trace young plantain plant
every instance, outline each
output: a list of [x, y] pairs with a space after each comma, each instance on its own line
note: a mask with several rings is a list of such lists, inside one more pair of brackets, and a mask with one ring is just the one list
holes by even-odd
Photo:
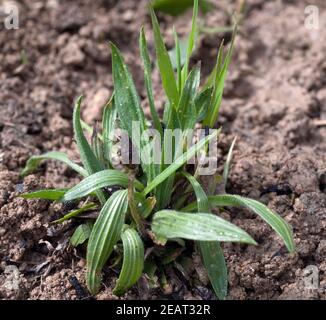
[[[179, 142], [174, 138], [172, 145], [177, 148], [172, 155], [172, 163], [168, 164], [163, 161], [165, 146], [170, 144], [165, 133], [167, 129], [184, 131], [195, 128], [196, 122], [208, 128], [213, 128], [217, 120], [222, 98], [223, 89], [234, 43], [234, 36], [225, 58], [221, 45], [214, 70], [200, 90], [200, 65], [195, 66], [189, 73], [189, 61], [195, 46], [197, 30], [196, 21], [198, 10], [198, 0], [194, 0], [194, 6], [192, 28], [188, 42], [186, 60], [183, 66], [178, 51], [177, 72], [175, 73], [161, 35], [157, 19], [152, 8], [151, 13], [157, 62], [167, 99], [162, 120], [156, 110], [151, 78], [151, 65], [144, 30], [140, 30], [140, 51], [143, 62], [145, 83], [149, 103], [153, 126], [160, 134], [162, 156], [156, 164], [153, 149], [147, 147], [152, 142], [148, 134], [140, 141], [134, 137], [132, 122], [137, 121], [140, 134], [145, 134], [148, 127], [133, 80], [117, 47], [111, 43], [114, 94], [104, 109], [102, 128], [102, 135], [94, 131], [90, 144], [84, 134], [85, 129], [92, 131], [80, 118], [81, 97], [77, 100], [73, 115], [74, 134], [80, 155], [82, 166], [70, 160], [65, 154], [58, 152], [50, 152], [40, 156], [31, 157], [21, 174], [25, 176], [35, 170], [41, 161], [48, 159], [61, 161], [81, 175], [85, 179], [71, 189], [42, 190], [22, 195], [26, 199], [38, 198], [64, 202], [88, 200], [81, 202], [80, 206], [56, 221], [60, 223], [98, 208], [99, 214], [77, 228], [71, 239], [72, 245], [78, 245], [88, 240], [87, 249], [87, 287], [93, 295], [100, 290], [102, 269], [111, 255], [118, 256], [117, 261], [123, 261], [119, 278], [114, 289], [115, 295], [122, 295], [137, 282], [144, 271], [145, 257], [145, 245], [153, 246], [153, 241], [161, 247], [173, 242], [182, 247], [186, 240], [194, 240], [214, 290], [218, 298], [223, 299], [227, 296], [227, 269], [220, 242], [236, 242], [250, 244], [257, 244], [247, 233], [231, 223], [224, 220], [211, 212], [212, 208], [221, 208], [229, 206], [243, 206], [253, 211], [271, 226], [282, 239], [290, 252], [294, 251], [294, 245], [291, 228], [281, 217], [259, 202], [236, 195], [224, 194], [206, 194], [203, 188], [198, 181], [200, 163], [196, 162], [193, 166], [193, 175], [187, 164], [199, 151], [202, 158], [209, 152], [209, 143], [217, 137], [219, 130], [213, 130], [187, 149], [184, 143], [184, 134]], [[149, 162], [142, 160], [138, 169], [129, 166], [118, 169], [113, 162], [115, 128], [119, 125], [127, 133], [131, 142]], [[177, 255], [176, 250], [162, 259], [162, 265], [172, 262]], [[226, 181], [232, 149], [228, 157], [223, 176]], [[196, 197], [197, 201], [189, 204], [192, 194]], [[179, 50], [177, 33], [175, 33], [176, 49]], [[150, 266], [152, 274], [157, 267]]]

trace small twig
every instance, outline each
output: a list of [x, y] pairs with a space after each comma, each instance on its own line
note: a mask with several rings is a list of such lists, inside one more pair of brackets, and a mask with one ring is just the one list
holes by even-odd
[[69, 282], [74, 289], [76, 293], [78, 299], [81, 300], [89, 299], [89, 296], [87, 292], [82, 285], [81, 285], [76, 276], [70, 276], [68, 279]]
[[326, 126], [326, 120], [314, 120], [314, 122], [313, 122], [315, 126], [319, 127]]
[[214, 35], [220, 33], [232, 33], [234, 29], [232, 26], [225, 26], [223, 27], [201, 27], [199, 28], [200, 32], [208, 34], [212, 34]]

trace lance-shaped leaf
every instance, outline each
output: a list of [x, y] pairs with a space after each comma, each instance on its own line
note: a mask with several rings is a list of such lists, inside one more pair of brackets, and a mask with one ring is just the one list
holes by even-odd
[[232, 159], [233, 151], [237, 137], [235, 137], [234, 140], [233, 140], [229, 150], [228, 153], [226, 161], [224, 165], [223, 174], [223, 178], [225, 186], [226, 186], [228, 178], [230, 165], [231, 165]]
[[195, 103], [195, 99], [197, 91], [200, 81], [200, 64], [191, 71], [183, 88], [179, 104], [177, 109], [179, 118], [181, 123], [181, 127], [183, 130], [188, 129], [193, 129], [196, 122], [197, 116], [196, 108]]
[[[132, 126], [131, 125], [132, 121], [138, 121], [140, 128], [140, 135], [147, 129], [145, 121], [145, 117], [142, 109], [140, 104], [139, 97], [136, 90], [134, 82], [123, 59], [121, 54], [117, 47], [111, 42], [112, 60], [112, 68], [115, 93], [114, 99], [117, 110], [121, 123], [123, 129], [127, 131], [130, 138], [133, 138]], [[139, 147], [138, 142], [135, 146]], [[134, 143], [137, 141], [133, 141]]]
[[87, 253], [87, 287], [92, 294], [95, 294], [99, 291], [101, 279], [101, 271], [104, 265], [111, 254], [115, 245], [120, 237], [128, 207], [128, 201], [127, 190], [122, 190], [114, 193], [104, 205], [97, 220], [93, 228], [88, 242]]
[[[125, 173], [116, 170], [108, 169], [109, 170], [104, 170], [94, 174], [88, 177], [83, 180], [78, 184], [69, 190], [64, 196], [64, 201], [68, 201], [83, 197], [95, 191], [105, 187], [116, 186], [120, 186], [126, 188], [128, 187], [129, 181], [128, 177]], [[141, 191], [144, 187], [139, 181], [135, 180], [134, 184], [136, 188]]]
[[221, 67], [221, 58], [222, 54], [220, 51], [218, 58], [217, 65], [213, 74], [215, 76], [214, 91], [211, 105], [209, 109], [206, 117], [203, 123], [205, 125], [207, 125], [212, 128], [215, 124], [218, 117], [220, 106], [222, 101], [222, 97], [224, 89], [226, 78], [228, 71], [229, 65], [231, 61], [234, 44], [237, 28], [235, 27], [233, 35], [229, 49], [223, 64]]
[[122, 232], [121, 237], [123, 244], [123, 263], [120, 275], [116, 285], [112, 293], [118, 296], [123, 294], [138, 281], [142, 273], [144, 265], [144, 248], [143, 243], [137, 232], [133, 229], [127, 228]]
[[203, 264], [206, 270], [212, 286], [216, 295], [220, 300], [224, 300], [227, 296], [228, 280], [228, 276], [227, 267], [223, 251], [219, 242], [215, 241], [201, 241], [197, 242], [199, 247]]
[[[226, 262], [219, 242], [213, 241], [196, 241], [197, 244], [201, 253], [202, 261], [206, 269], [211, 283], [213, 287], [214, 291], [218, 298], [222, 300], [226, 298], [227, 292], [228, 279]], [[184, 176], [188, 179], [192, 186], [195, 192], [197, 200], [198, 208], [198, 212], [204, 212], [211, 213], [211, 211], [206, 193], [196, 179], [188, 173], [184, 173]]]
[[[154, 0], [152, 3], [154, 10], [158, 10], [171, 15], [176, 16], [182, 13], [189, 8], [193, 6], [194, 1], [192, 0]], [[205, 13], [206, 13], [212, 9], [213, 5], [211, 1], [205, 0], [200, 0], [199, 3], [201, 10]]]
[[199, 122], [200, 122], [205, 118], [208, 111], [208, 109], [210, 105], [213, 91], [213, 88], [209, 87], [210, 88], [205, 89], [200, 93], [197, 96], [195, 100], [196, 111], [197, 117], [196, 121]]
[[103, 131], [103, 146], [104, 158], [109, 165], [111, 166], [111, 155], [113, 143], [114, 136], [115, 124], [117, 117], [117, 111], [114, 104], [114, 95], [112, 95], [111, 99], [105, 107], [103, 113], [103, 121], [102, 125]]
[[25, 199], [40, 199], [56, 201], [60, 200], [68, 190], [69, 189], [50, 189], [46, 190], [40, 190], [28, 193], [22, 194], [19, 196]]
[[182, 172], [182, 175], [187, 178], [191, 185], [194, 190], [197, 200], [198, 208], [198, 212], [211, 213], [211, 211], [206, 193], [205, 192], [198, 181], [197, 181], [195, 177], [194, 177], [190, 174], [186, 172]]
[[147, 186], [143, 192], [144, 195], [146, 195], [150, 192], [165, 180], [168, 178], [188, 161], [202, 148], [213, 139], [216, 138], [220, 131], [221, 130], [215, 130], [212, 134], [208, 136], [201, 140], [190, 148], [187, 152], [184, 153], [179, 157], [169, 166], [162, 172], [150, 183]]
[[72, 211], [68, 213], [61, 218], [52, 222], [53, 223], [61, 223], [74, 217], [78, 216], [78, 215], [91, 209], [94, 209], [98, 206], [94, 203], [89, 203], [84, 206], [78, 209]]
[[195, 47], [195, 45], [197, 34], [197, 26], [198, 6], [198, 0], [194, 0], [193, 14], [192, 21], [192, 27], [191, 32], [189, 36], [188, 42], [187, 55], [186, 61], [182, 71], [182, 87], [188, 75], [188, 73], [190, 58], [192, 54]]
[[[91, 137], [94, 133], [94, 128], [89, 125], [81, 119], [80, 118], [81, 125], [83, 130], [85, 130]], [[103, 135], [99, 133], [97, 133], [97, 138], [101, 141], [103, 141]]]
[[[287, 248], [292, 253], [295, 249], [292, 230], [288, 223], [281, 217], [266, 206], [258, 201], [246, 198], [236, 195], [230, 195], [226, 194], [222, 195], [209, 196], [208, 198], [211, 208], [216, 207], [233, 206], [237, 207], [239, 206], [243, 206], [251, 210], [257, 214], [274, 229], [277, 233], [283, 240]], [[189, 212], [192, 211], [197, 210], [197, 203], [193, 203], [181, 210]]]
[[[142, 28], [140, 33], [140, 37], [139, 42], [141, 56], [143, 61], [144, 69], [144, 76], [148, 99], [152, 118], [155, 129], [159, 132], [159, 136], [155, 138], [161, 140], [163, 136], [163, 131], [159, 116], [157, 112], [155, 107], [154, 96], [153, 92], [151, 75], [152, 73], [151, 63], [149, 55], [148, 50], [144, 29]], [[160, 165], [152, 163], [150, 167], [150, 175], [147, 175], [147, 180], [150, 181], [160, 173]], [[151, 162], [154, 162], [153, 156], [155, 155], [151, 152], [154, 150], [149, 149], [148, 154], [152, 156]]]
[[177, 84], [178, 92], [181, 93], [182, 89], [182, 58], [181, 47], [177, 32], [176, 32], [175, 28], [173, 28], [173, 32], [174, 36], [175, 47], [173, 50], [169, 51], [171, 62], [173, 66], [177, 71]]
[[159, 209], [167, 207], [171, 201], [171, 199], [173, 191], [173, 185], [175, 177], [175, 174], [172, 174], [160, 184], [158, 186], [153, 192], [155, 194], [156, 200], [156, 208]]
[[88, 224], [82, 224], [78, 226], [73, 234], [70, 239], [70, 241], [71, 245], [75, 247], [79, 245], [84, 243], [87, 239], [89, 239], [92, 229], [93, 225], [90, 223], [86, 223]]
[[139, 210], [143, 218], [144, 216], [145, 220], [152, 212], [156, 204], [156, 198], [154, 197], [148, 197], [142, 204], [139, 208]]
[[152, 72], [151, 63], [148, 51], [147, 43], [145, 34], [143, 28], [141, 28], [139, 43], [141, 56], [143, 61], [144, 71], [144, 76], [148, 99], [152, 118], [154, 124], [154, 128], [160, 132], [160, 133], [162, 137], [162, 129], [159, 117], [155, 107], [154, 96], [153, 92], [151, 76]]
[[171, 104], [175, 109], [178, 104], [179, 95], [173, 68], [170, 57], [164, 43], [160, 30], [157, 18], [152, 8], [150, 8], [153, 28], [155, 45], [156, 51], [157, 60], [159, 68], [163, 86], [166, 94]]
[[[122, 127], [127, 133], [133, 144], [142, 156], [142, 159], [147, 159], [142, 162], [142, 167], [148, 177], [152, 177], [154, 168], [148, 150], [149, 149], [144, 147], [149, 144], [149, 138], [144, 132], [147, 128], [144, 113], [141, 107], [139, 99], [134, 82], [131, 76], [119, 50], [113, 43], [111, 43], [112, 59], [112, 68], [115, 91], [114, 100]], [[138, 134], [134, 128], [133, 124], [135, 124], [139, 130]]]
[[104, 158], [104, 149], [103, 138], [101, 139], [99, 138], [97, 126], [95, 124], [93, 131], [93, 133], [91, 139], [91, 146], [94, 153], [96, 157], [99, 161], [102, 167], [105, 168], [106, 164], [106, 162]]
[[102, 165], [96, 157], [92, 149], [84, 135], [80, 120], [80, 108], [82, 100], [82, 97], [79, 97], [76, 103], [73, 115], [74, 135], [80, 154], [81, 160], [88, 173], [92, 174], [97, 172], [103, 170]]
[[[95, 155], [85, 136], [81, 125], [80, 116], [80, 108], [82, 100], [82, 97], [79, 97], [76, 103], [73, 115], [73, 119], [74, 135], [78, 148], [80, 154], [81, 160], [89, 175], [93, 174], [100, 171], [104, 169], [102, 165]], [[96, 192], [96, 193], [101, 203], [104, 204], [105, 202], [105, 194], [100, 190]]]
[[142, 217], [146, 219], [152, 212], [155, 206], [156, 202], [156, 198], [154, 197], [147, 197], [147, 198], [140, 193], [139, 192], [135, 192], [134, 195], [137, 207], [137, 209], [141, 215]]
[[26, 176], [33, 172], [39, 165], [42, 160], [56, 160], [62, 162], [83, 176], [87, 176], [88, 174], [86, 170], [69, 159], [67, 155], [61, 152], [56, 152], [52, 151], [54, 152], [49, 152], [42, 155], [37, 156], [33, 156], [28, 160], [26, 165], [24, 169], [22, 170], [21, 174], [22, 176]]
[[154, 214], [152, 222], [152, 230], [158, 238], [167, 238], [165, 239], [182, 238], [192, 240], [205, 241], [238, 242], [252, 244], [257, 244], [246, 232], [229, 222], [212, 214], [202, 213], [193, 214], [189, 213], [179, 212], [171, 210], [163, 210]]

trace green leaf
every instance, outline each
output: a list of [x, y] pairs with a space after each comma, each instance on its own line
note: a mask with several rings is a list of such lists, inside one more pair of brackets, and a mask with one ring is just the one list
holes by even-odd
[[154, 197], [150, 197], [146, 198], [140, 193], [136, 192], [134, 193], [136, 204], [137, 202], [137, 209], [141, 215], [142, 217], [146, 219], [152, 212], [154, 208], [156, 203], [156, 198]]
[[[96, 157], [92, 149], [84, 135], [80, 120], [80, 108], [82, 100], [82, 97], [78, 97], [73, 114], [73, 119], [74, 135], [77, 145], [80, 154], [81, 160], [89, 175], [93, 174], [102, 170], [103, 170], [102, 164], [100, 162]], [[101, 203], [104, 204], [105, 202], [105, 194], [100, 190], [96, 192], [96, 193]]]
[[197, 115], [195, 103], [195, 99], [197, 91], [200, 81], [200, 66], [196, 66], [190, 73], [183, 89], [182, 92], [179, 104], [177, 109], [179, 118], [181, 123], [181, 127], [183, 130], [188, 129], [193, 129], [196, 122]]
[[179, 114], [178, 114], [176, 109], [172, 107], [169, 107], [168, 109], [168, 113], [169, 113], [167, 117], [167, 128], [173, 130], [177, 129], [181, 129], [182, 127], [181, 122], [179, 118]]
[[231, 223], [212, 214], [202, 213], [193, 214], [168, 210], [163, 210], [154, 214], [152, 222], [152, 230], [157, 237], [161, 238], [161, 237], [169, 239], [178, 238], [182, 238], [191, 240], [206, 241], [237, 242], [252, 244], [257, 244], [247, 233]]
[[61, 218], [52, 222], [53, 223], [61, 223], [72, 218], [77, 216], [82, 213], [91, 209], [93, 209], [97, 208], [97, 205], [94, 203], [89, 203], [84, 206], [78, 209], [72, 211], [65, 215]]
[[[173, 16], [176, 16], [181, 14], [186, 10], [192, 7], [194, 1], [192, 0], [154, 0], [152, 4], [154, 9], [169, 14]], [[199, 2], [201, 9], [204, 13], [206, 13], [211, 10], [213, 6], [211, 2], [206, 0], [200, 0]]]
[[111, 99], [109, 102], [105, 107], [103, 113], [103, 122], [102, 126], [103, 130], [103, 138], [104, 146], [103, 144], [104, 157], [110, 167], [111, 165], [111, 155], [113, 143], [115, 126], [115, 123], [117, 119], [117, 111], [115, 107], [114, 100], [114, 95], [112, 95]]
[[206, 117], [211, 101], [213, 90], [213, 89], [214, 88], [210, 87], [198, 94], [195, 100], [196, 111], [197, 117], [196, 122], [201, 122]]
[[[201, 253], [202, 261], [208, 274], [211, 283], [216, 294], [219, 299], [224, 300], [227, 294], [228, 279], [226, 262], [219, 242], [198, 241], [197, 244]], [[207, 196], [205, 192], [202, 188], [198, 181], [192, 176], [188, 173], [182, 173], [188, 179], [192, 186], [195, 192], [197, 200], [198, 208], [199, 212], [211, 213], [211, 211]]]
[[213, 241], [209, 242], [205, 241], [205, 242], [199, 241], [199, 247], [202, 259], [203, 264], [206, 269], [211, 283], [215, 293], [220, 300], [224, 300], [227, 294], [228, 280], [228, 276], [226, 263], [222, 249], [219, 242]]
[[[208, 199], [211, 207], [237, 206], [243, 206], [251, 210], [257, 214], [267, 223], [272, 227], [283, 240], [289, 252], [293, 252], [295, 248], [292, 231], [288, 223], [282, 218], [277, 214], [271, 210], [266, 206], [258, 201], [246, 198], [236, 195], [230, 195], [226, 194], [222, 195], [209, 196]], [[197, 203], [193, 203], [181, 210], [184, 211], [192, 211], [197, 209]]]
[[[169, 140], [166, 138], [171, 137], [170, 132], [164, 131], [163, 149], [161, 169], [161, 173], [155, 177], [155, 184], [157, 184], [157, 188], [154, 192], [157, 200], [156, 208], [159, 209], [164, 208], [170, 203], [172, 194], [174, 179], [174, 172], [180, 168], [183, 164], [178, 166], [179, 162], [183, 160], [183, 157], [187, 157], [187, 153], [179, 157], [178, 156], [182, 151], [183, 144], [182, 141], [182, 135], [178, 141], [174, 138]], [[173, 130], [176, 129], [181, 129], [182, 127], [177, 111], [173, 108], [169, 106], [169, 115], [166, 119], [168, 128]], [[167, 165], [164, 161], [166, 154], [164, 153], [165, 149], [172, 150], [171, 158], [175, 160], [172, 167]], [[152, 190], [152, 182], [149, 182], [147, 188]], [[192, 150], [197, 147], [195, 145], [194, 148], [190, 148], [188, 152], [196, 152], [196, 150]], [[190, 158], [184, 160], [186, 162], [192, 157], [190, 153]], [[197, 146], [199, 150], [200, 147]]]
[[[142, 167], [149, 179], [153, 177], [154, 167], [149, 153], [147, 148], [145, 148], [149, 142], [149, 138], [146, 134], [143, 138], [142, 135], [147, 128], [144, 114], [140, 104], [139, 97], [136, 90], [135, 85], [129, 72], [124, 62], [121, 54], [115, 45], [111, 43], [112, 59], [113, 78], [115, 90], [115, 95], [114, 100], [122, 127], [127, 133], [133, 144], [145, 160], [142, 164]], [[133, 122], [137, 122], [137, 128], [139, 128], [139, 137], [133, 129]]]
[[185, 82], [186, 77], [187, 79], [188, 73], [190, 58], [195, 47], [195, 45], [197, 34], [197, 26], [198, 6], [198, 0], [194, 0], [193, 14], [192, 21], [192, 27], [190, 35], [188, 39], [188, 43], [187, 56], [185, 64], [182, 71], [182, 86]]
[[[173, 190], [174, 174], [175, 173], [171, 173], [169, 177], [168, 177], [158, 185], [151, 191], [155, 194], [156, 200], [156, 209], [158, 210], [165, 207], [170, 203]], [[175, 157], [175, 149], [176, 139], [170, 139], [173, 141], [167, 141], [168, 136], [170, 136], [171, 131], [165, 130], [163, 134], [162, 152], [161, 157], [160, 172], [155, 176], [155, 180], [168, 166], [168, 165], [165, 161], [166, 154], [166, 150], [172, 151], [171, 158], [172, 161]], [[172, 130], [181, 128], [181, 124], [180, 124], [176, 110], [168, 104], [168, 109], [167, 109], [169, 114], [166, 120], [166, 125], [168, 129]], [[152, 182], [148, 181], [148, 185]]]
[[146, 195], [150, 192], [165, 180], [168, 178], [188, 161], [202, 148], [219, 134], [220, 130], [215, 130], [212, 134], [199, 141], [199, 142], [194, 145], [186, 152], [174, 161], [174, 163], [169, 166], [162, 172], [150, 183], [147, 186], [143, 192], [144, 195]]
[[60, 200], [69, 189], [49, 189], [47, 190], [40, 190], [32, 192], [19, 195], [19, 197], [21, 197], [25, 199], [40, 199], [56, 201]]
[[[153, 121], [154, 127], [159, 133], [161, 138], [163, 136], [163, 132], [161, 124], [160, 119], [156, 110], [155, 105], [152, 84], [151, 76], [152, 72], [151, 63], [149, 55], [148, 50], [144, 29], [142, 28], [141, 30], [139, 43], [141, 55], [143, 61], [144, 69], [144, 76], [146, 89], [149, 102], [150, 109]], [[151, 149], [148, 149], [147, 153], [151, 158], [150, 175], [147, 176], [147, 180], [150, 181], [156, 176], [160, 173], [160, 166], [153, 163], [153, 158], [154, 154], [153, 154]], [[150, 144], [147, 145], [150, 146]]]
[[157, 201], [156, 202], [156, 210], [162, 209], [167, 207], [171, 201], [171, 197], [172, 197], [175, 174], [173, 173], [166, 179], [160, 184], [158, 186], [154, 191], [155, 196]]
[[104, 157], [104, 146], [103, 139], [101, 139], [99, 138], [97, 126], [95, 124], [91, 140], [91, 146], [94, 153], [96, 157], [100, 163], [103, 168], [107, 167], [106, 166], [106, 163]]
[[165, 126], [166, 127], [167, 127], [170, 117], [171, 112], [169, 111], [172, 109], [171, 104], [167, 101], [166, 101], [163, 108], [164, 108], [163, 115], [163, 122]]
[[237, 29], [237, 27], [235, 27], [232, 38], [230, 46], [222, 67], [219, 66], [220, 62], [220, 56], [218, 57], [218, 61], [216, 69], [216, 75], [214, 87], [214, 92], [211, 107], [210, 105], [209, 111], [205, 119], [203, 124], [213, 128], [217, 120], [222, 99], [226, 78], [228, 71], [229, 65], [231, 61]]
[[194, 190], [196, 195], [198, 207], [198, 212], [211, 213], [211, 211], [207, 196], [205, 192], [198, 181], [197, 181], [195, 177], [186, 172], [182, 172], [182, 175], [187, 178]]
[[[115, 186], [119, 186], [127, 188], [129, 184], [129, 180], [127, 175], [121, 171], [108, 169], [109, 170], [104, 170], [94, 174], [86, 178], [67, 192], [64, 197], [64, 201], [68, 201], [83, 197], [95, 191], [105, 187]], [[136, 180], [134, 183], [136, 188], [141, 191], [144, 188], [142, 184]]]
[[122, 232], [121, 237], [123, 244], [123, 263], [121, 272], [119, 278], [115, 287], [112, 293], [118, 296], [123, 294], [138, 281], [142, 273], [144, 265], [144, 246], [142, 241], [135, 229], [127, 228]]
[[208, 76], [205, 84], [204, 89], [207, 89], [211, 87], [214, 88], [216, 80], [218, 70], [220, 70], [223, 62], [223, 57], [224, 43], [224, 39], [222, 39], [218, 52], [216, 63], [212, 71], [209, 76]]
[[42, 155], [37, 156], [33, 156], [28, 160], [26, 165], [24, 169], [22, 170], [21, 175], [23, 176], [27, 176], [37, 168], [42, 160], [56, 160], [62, 162], [80, 174], [84, 177], [88, 175], [86, 170], [69, 159], [67, 155], [61, 152], [56, 152], [52, 151], [54, 152], [49, 152]]
[[128, 207], [128, 199], [127, 190], [122, 190], [114, 193], [107, 201], [103, 207], [98, 218], [95, 223], [88, 242], [87, 253], [87, 286], [91, 293], [95, 294], [99, 291], [101, 279], [101, 271], [104, 265], [111, 254], [115, 245], [120, 237], [126, 214]]
[[140, 212], [142, 216], [146, 219], [152, 212], [155, 206], [156, 202], [156, 201], [155, 197], [148, 197], [139, 209]]
[[235, 137], [230, 147], [227, 157], [224, 167], [223, 174], [223, 178], [225, 186], [226, 186], [229, 173], [229, 169], [231, 164], [232, 159], [233, 151], [237, 137]]
[[81, 244], [82, 244], [88, 239], [89, 239], [92, 229], [93, 225], [90, 223], [86, 223], [88, 224], [82, 224], [78, 226], [73, 234], [70, 239], [70, 242], [72, 246], [76, 247]]
[[[89, 133], [92, 137], [94, 130], [92, 127], [82, 120], [80, 120], [81, 124], [83, 130], [85, 130]], [[103, 136], [99, 133], [97, 133], [97, 138], [101, 141], [103, 141]]]
[[80, 154], [81, 160], [88, 173], [92, 174], [97, 172], [103, 170], [102, 165], [96, 157], [92, 149], [84, 135], [80, 120], [80, 108], [82, 100], [82, 97], [79, 97], [76, 103], [73, 116], [74, 134], [75, 138]]
[[182, 66], [185, 62], [187, 49], [186, 46], [187, 45], [185, 41], [180, 42], [176, 31], [175, 28], [173, 28], [175, 47], [174, 49], [169, 51], [169, 54], [173, 68], [177, 70], [177, 77], [178, 81], [177, 82], [179, 95], [181, 93], [182, 89]]
[[173, 67], [168, 53], [165, 46], [160, 30], [157, 18], [152, 8], [150, 8], [152, 23], [153, 27], [154, 37], [156, 52], [157, 60], [159, 68], [163, 86], [167, 96], [171, 104], [175, 109], [178, 104], [179, 98], [178, 90], [175, 78], [174, 73]]
[[[120, 52], [116, 46], [111, 42], [112, 60], [112, 67], [113, 77], [115, 92], [115, 103], [119, 116], [121, 123], [123, 129], [127, 131], [130, 138], [132, 139], [134, 135], [133, 134], [131, 125], [133, 120], [139, 122], [140, 130], [140, 135], [147, 129], [145, 121], [145, 117], [142, 109], [140, 104], [139, 97], [136, 90], [135, 85]], [[140, 147], [138, 141], [133, 141], [138, 148]]]
[[145, 34], [143, 28], [141, 28], [140, 37], [139, 43], [141, 56], [143, 61], [144, 69], [144, 75], [145, 83], [151, 114], [153, 120], [154, 126], [154, 128], [160, 132], [160, 133], [162, 137], [162, 129], [159, 117], [155, 107], [154, 97], [153, 92], [151, 76], [152, 72], [150, 57], [149, 56], [147, 43]]

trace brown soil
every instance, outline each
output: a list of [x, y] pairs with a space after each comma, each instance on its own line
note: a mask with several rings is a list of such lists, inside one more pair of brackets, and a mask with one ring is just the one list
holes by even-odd
[[[231, 209], [223, 215], [245, 229], [260, 243], [257, 247], [232, 244], [224, 244], [229, 271], [229, 299], [326, 299], [326, 126], [318, 125], [318, 120], [326, 119], [326, 3], [322, 1], [278, 1], [248, 0], [248, 10], [238, 36], [220, 119], [224, 129], [220, 145], [221, 156], [225, 155], [234, 135], [238, 137], [231, 174], [227, 188], [229, 192], [251, 197], [262, 201], [281, 215], [293, 226], [297, 252], [291, 255], [287, 253], [281, 241], [270, 228], [258, 218], [245, 210]], [[123, 51], [137, 82], [137, 86], [144, 98], [141, 65], [137, 47], [139, 27], [144, 24], [148, 31], [150, 27], [145, 1], [95, 1], [85, 0], [63, 1], [17, 1], [20, 10], [20, 30], [6, 30], [1, 22], [0, 46], [0, 225], [0, 299], [83, 299], [87, 296], [79, 285], [84, 286], [85, 264], [82, 250], [74, 250], [68, 244], [68, 238], [75, 226], [74, 222], [59, 227], [49, 223], [61, 215], [65, 208], [42, 201], [27, 201], [16, 197], [22, 192], [48, 187], [66, 187], [74, 184], [79, 178], [65, 167], [51, 162], [44, 164], [36, 174], [23, 179], [19, 178], [19, 172], [30, 155], [52, 150], [66, 151], [73, 159], [77, 157], [72, 137], [71, 118], [73, 101], [80, 93], [86, 96], [83, 112], [84, 118], [89, 122], [99, 119], [103, 103], [112, 91], [110, 53], [107, 44], [108, 40], [115, 42]], [[171, 286], [162, 290], [149, 290], [145, 279], [123, 298], [152, 299], [159, 298], [210, 299], [212, 294], [197, 257], [193, 256], [195, 279], [187, 286], [172, 270], [168, 277]], [[212, 66], [222, 36], [202, 35], [196, 59], [202, 59], [205, 65]], [[170, 47], [172, 43], [171, 27], [173, 23], [183, 35], [189, 30], [191, 12], [178, 18], [160, 16], [161, 24]], [[320, 29], [316, 31], [307, 30], [304, 25], [304, 7], [314, 2], [320, 8]], [[102, 299], [114, 299], [111, 292], [117, 275], [109, 268], [105, 274], [105, 289], [95, 298]], [[223, 10], [216, 10], [204, 19], [209, 26], [226, 25], [230, 19]], [[319, 275], [319, 289], [307, 289], [307, 266], [317, 266]], [[291, 195], [261, 194], [267, 187], [285, 185], [293, 191]], [[220, 8], [235, 10], [234, 2], [217, 1]], [[160, 87], [156, 70], [154, 78], [156, 91]], [[12, 279], [18, 280], [18, 287], [12, 286]], [[148, 32], [152, 52], [152, 37]]]

